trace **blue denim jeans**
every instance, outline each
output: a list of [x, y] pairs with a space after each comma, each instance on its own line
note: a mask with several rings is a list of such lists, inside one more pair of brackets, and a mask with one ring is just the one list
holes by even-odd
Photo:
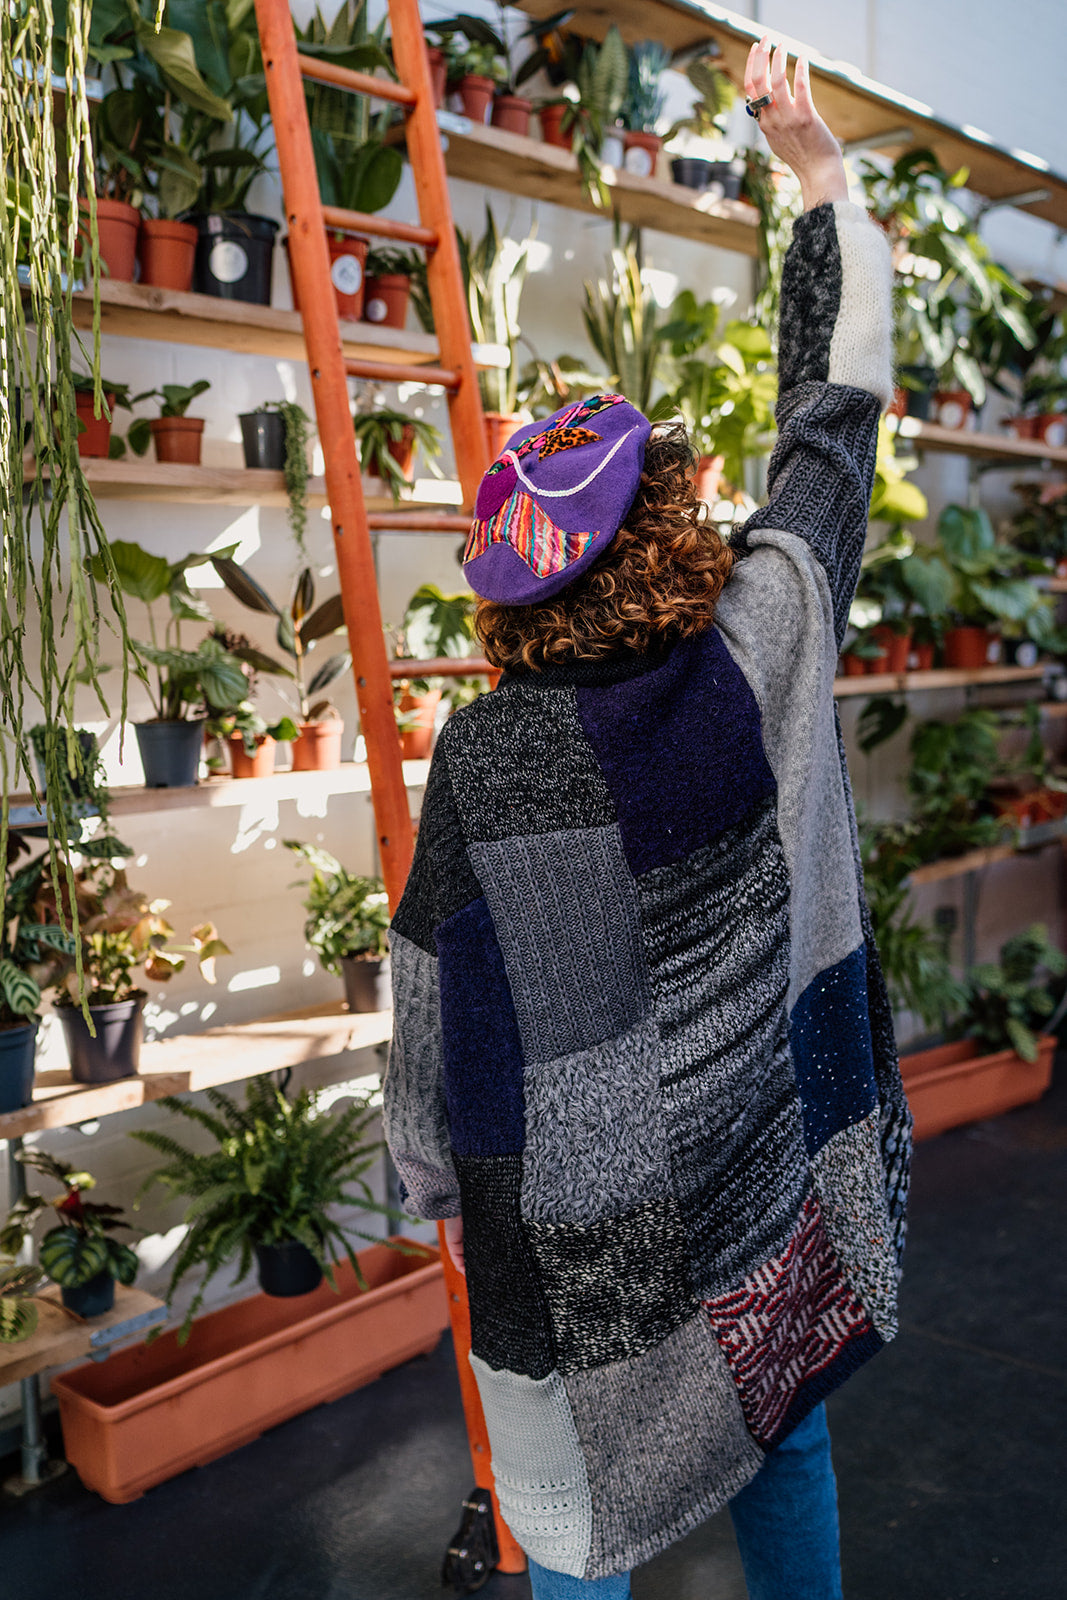
[[[767, 1458], [757, 1474], [729, 1503], [750, 1600], [842, 1600], [836, 1489], [824, 1406], [819, 1406]], [[631, 1600], [630, 1573], [587, 1581], [543, 1568], [529, 1561], [533, 1600]]]

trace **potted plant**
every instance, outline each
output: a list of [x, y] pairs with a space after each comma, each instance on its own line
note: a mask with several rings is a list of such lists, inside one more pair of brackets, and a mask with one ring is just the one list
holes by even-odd
[[209, 558], [226, 587], [249, 610], [275, 618], [277, 643], [292, 659], [299, 715], [298, 736], [293, 742], [292, 764], [294, 770], [334, 770], [340, 765], [343, 722], [329, 700], [313, 700], [348, 668], [351, 658], [346, 650], [329, 656], [307, 680], [308, 656], [316, 643], [341, 631], [346, 626], [340, 595], [334, 595], [316, 607], [314, 577], [307, 566], [299, 573], [289, 605], [283, 610], [231, 556], [223, 553]]
[[307, 511], [308, 449], [311, 420], [297, 401], [264, 401], [254, 412], [239, 415], [245, 466], [251, 470], [280, 470], [284, 472], [288, 501], [289, 525], [299, 552], [306, 557], [305, 539]]
[[85, 1195], [97, 1186], [93, 1176], [39, 1149], [18, 1151], [19, 1162], [62, 1185], [64, 1193], [50, 1200], [35, 1194], [24, 1194], [14, 1205], [0, 1234], [0, 1253], [13, 1256], [19, 1254], [41, 1216], [53, 1208], [61, 1220], [44, 1234], [36, 1248], [37, 1263], [42, 1272], [60, 1287], [63, 1306], [84, 1319], [100, 1316], [113, 1309], [116, 1281], [128, 1287], [134, 1282], [140, 1263], [134, 1250], [114, 1237], [116, 1230], [130, 1230], [119, 1206], [86, 1200]]
[[651, 384], [658, 370], [669, 371], [672, 381], [668, 391], [671, 407], [683, 415], [699, 457], [698, 474], [715, 462], [715, 474], [737, 490], [744, 487], [744, 462], [768, 455], [774, 440], [774, 406], [778, 394], [771, 341], [757, 322], [734, 319], [723, 325], [721, 307], [713, 301], [698, 302], [691, 291], [682, 291], [673, 302], [666, 323], [661, 323], [641, 282], [638, 263], [632, 252], [615, 252], [616, 288], [602, 279], [599, 285], [586, 287], [587, 324], [599, 355], [618, 373], [621, 388], [636, 378], [647, 400], [651, 402]]
[[1041, 570], [1044, 565], [998, 540], [987, 513], [983, 509], [946, 506], [938, 520], [938, 553], [954, 575], [954, 587], [949, 608], [949, 625], [944, 638], [946, 666], [971, 669], [985, 665], [990, 658], [994, 628], [1004, 622], [1032, 625], [1035, 614], [1048, 609], [1048, 601], [1026, 574]]
[[664, 141], [656, 131], [656, 125], [662, 116], [666, 97], [661, 81], [663, 73], [670, 67], [671, 54], [659, 41], [642, 41], [631, 46], [629, 84], [622, 115], [626, 127], [624, 164], [627, 171], [640, 176], [654, 176], [657, 157]]
[[[205, 730], [208, 738], [224, 742], [228, 750], [230, 773], [235, 780], [268, 777], [273, 773], [277, 743], [293, 743], [299, 736], [299, 728], [291, 717], [283, 715], [268, 723], [254, 703], [260, 673], [292, 678], [292, 671], [274, 658], [258, 650], [246, 636], [216, 624], [211, 633], [221, 646], [241, 662], [245, 676], [245, 697], [225, 710], [214, 710], [207, 720]], [[213, 774], [223, 765], [217, 756], [209, 756], [207, 764]]]
[[1053, 983], [1067, 971], [1067, 958], [1049, 941], [1046, 927], [1036, 924], [1003, 943], [999, 962], [976, 965], [966, 979], [963, 1006], [951, 1029], [956, 1041], [901, 1057], [901, 1072], [915, 1122], [916, 1137], [929, 1137], [954, 1127], [992, 1116], [1039, 1098], [1050, 1085], [1055, 1038], [1043, 1031], [1057, 1007]]
[[727, 116], [736, 99], [736, 87], [710, 56], [697, 56], [685, 69], [687, 78], [699, 95], [686, 117], [676, 121], [664, 136], [664, 145], [678, 149], [671, 161], [672, 178], [676, 183], [700, 191], [716, 186], [725, 197], [738, 199], [745, 169], [744, 158], [734, 158], [725, 143]]
[[366, 264], [367, 279], [363, 313], [364, 320], [380, 326], [404, 328], [413, 278], [419, 278], [424, 271], [423, 261], [415, 252], [383, 247], [374, 247], [368, 253]]
[[96, 382], [92, 376], [74, 373], [72, 378], [78, 427], [78, 453], [82, 458], [103, 459], [121, 456], [124, 452], [124, 443], [111, 435], [115, 409], [120, 407], [129, 410], [140, 396], [131, 399], [128, 385], [101, 376], [102, 407], [96, 416]]
[[14, 1344], [30, 1338], [37, 1329], [39, 1318], [34, 1296], [45, 1284], [44, 1276], [36, 1265], [8, 1263], [0, 1259], [0, 1344]]
[[63, 956], [74, 952], [73, 936], [49, 915], [41, 890], [51, 873], [48, 852], [23, 860], [31, 851], [30, 839], [18, 829], [9, 828], [6, 839], [6, 858], [3, 891], [3, 920], [0, 926], [0, 1113], [13, 1112], [32, 1101], [35, 1046], [43, 988], [54, 982]]
[[1067, 484], [1061, 481], [1040, 481], [1024, 480], [1013, 484], [1013, 490], [1023, 503], [1021, 509], [1003, 525], [1002, 533], [1013, 546], [1027, 554], [1043, 559], [1057, 572], [1067, 561]]
[[916, 1014], [927, 1027], [946, 1028], [949, 1017], [957, 1015], [964, 998], [964, 987], [951, 973], [946, 932], [930, 927], [912, 914], [909, 875], [922, 864], [921, 826], [914, 822], [873, 821], [860, 814], [860, 843], [865, 887], [879, 959], [894, 1009]]
[[[313, 129], [313, 144], [323, 203], [363, 213], [375, 213], [389, 203], [398, 188], [404, 165], [399, 148], [383, 143], [389, 113], [383, 113], [363, 144], [356, 145], [319, 129]], [[331, 277], [340, 318], [358, 321], [364, 314], [366, 267], [370, 241], [363, 235], [327, 228], [327, 243], [331, 264]], [[294, 309], [301, 309], [295, 279], [292, 284]]]
[[486, 205], [486, 228], [480, 240], [456, 230], [467, 297], [472, 336], [476, 342], [504, 344], [509, 352], [509, 365], [505, 368], [478, 371], [490, 459], [495, 458], [524, 418], [516, 414], [519, 373], [516, 355], [520, 332], [519, 311], [528, 265], [528, 253], [533, 234], [521, 243], [500, 237], [490, 205]]
[[[132, 95], [118, 87], [112, 90], [98, 103], [93, 121], [93, 143], [99, 259], [108, 277], [114, 280], [132, 281], [135, 275], [138, 231], [140, 223], [140, 205], [143, 197], [144, 171], [138, 156], [138, 129], [130, 119]], [[83, 213], [88, 212], [89, 200], [79, 202]]]
[[[470, 593], [445, 594], [434, 584], [424, 584], [410, 597], [397, 638], [397, 659], [433, 660], [447, 657], [461, 659], [473, 653], [475, 646], [473, 623], [474, 604]], [[480, 691], [472, 678], [402, 678], [394, 685], [403, 760], [427, 760], [432, 746], [436, 711], [445, 696], [451, 710], [466, 703]]]
[[154, 443], [157, 461], [200, 465], [204, 419], [189, 417], [186, 412], [193, 400], [210, 388], [210, 382], [205, 379], [190, 385], [166, 384], [161, 389], [147, 391], [135, 397], [135, 401], [158, 399], [161, 416], [152, 419], [136, 418], [127, 432], [127, 441], [136, 454], [145, 455], [150, 441]]
[[354, 429], [358, 443], [361, 469], [367, 477], [380, 479], [386, 485], [395, 500], [400, 500], [402, 490], [410, 488], [416, 451], [421, 448], [433, 470], [442, 443], [440, 431], [430, 423], [407, 413], [386, 408], [378, 408], [370, 412], [357, 412], [354, 417]]
[[463, 112], [472, 122], [482, 125], [488, 123], [496, 88], [508, 79], [509, 52], [506, 40], [484, 19], [467, 14], [433, 21], [430, 30], [437, 39], [448, 44], [445, 54], [447, 91], [458, 94]]
[[388, 898], [381, 880], [351, 874], [334, 855], [319, 846], [285, 839], [285, 846], [312, 868], [312, 878], [299, 883], [308, 890], [302, 905], [308, 914], [304, 929], [306, 941], [317, 953], [324, 970], [343, 979], [348, 1010], [358, 1013], [377, 1012], [392, 1008], [388, 936], [390, 917]]
[[906, 780], [911, 819], [917, 827], [914, 843], [918, 864], [943, 859], [1002, 842], [1006, 823], [992, 815], [988, 795], [990, 781], [998, 765], [997, 722], [989, 711], [973, 709], [948, 722], [931, 719], [919, 723], [913, 730], [910, 746], [911, 761]]
[[[607, 209], [611, 202], [610, 190], [601, 171], [601, 164], [621, 168], [624, 158], [623, 131], [620, 119], [629, 81], [630, 57], [617, 26], [612, 24], [600, 45], [570, 33], [555, 33], [553, 46], [547, 52], [546, 69], [557, 84], [557, 94], [537, 103], [544, 142], [571, 150], [576, 157], [585, 192], [596, 208]], [[556, 60], [556, 71], [552, 70], [552, 57]]]

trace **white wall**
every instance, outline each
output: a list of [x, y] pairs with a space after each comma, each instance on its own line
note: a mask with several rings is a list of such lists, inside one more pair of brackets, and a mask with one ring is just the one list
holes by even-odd
[[[209, 991], [192, 971], [152, 994], [151, 1018], [156, 1032], [173, 1033], [321, 1001], [338, 989], [310, 958], [303, 944], [296, 874], [278, 841], [291, 835], [323, 841], [358, 870], [374, 869], [372, 821], [365, 796], [337, 796], [303, 812], [295, 802], [267, 803], [253, 796], [243, 808], [165, 812], [122, 820], [119, 831], [136, 850], [134, 882], [169, 900], [180, 933], [204, 915], [212, 915], [235, 954], [219, 963], [219, 986]], [[847, 5], [838, 0], [763, 0], [759, 18], [931, 105], [948, 118], [985, 128], [998, 142], [1026, 147], [1067, 170], [1067, 124], [1054, 112], [1056, 91], [1034, 61], [1059, 64], [1067, 54], [1067, 9], [1057, 0], [1029, 0], [1014, 7], [1006, 28], [1004, 8], [986, 0], [876, 0]], [[521, 238], [536, 218], [538, 247], [523, 306], [524, 331], [541, 355], [589, 354], [579, 312], [581, 279], [598, 271], [612, 240], [610, 222], [455, 183], [451, 189], [457, 224], [480, 233], [487, 198], [500, 224]], [[138, 389], [208, 377], [213, 387], [196, 408], [206, 417], [205, 462], [241, 464], [237, 414], [263, 398], [293, 396], [311, 408], [306, 372], [294, 363], [105, 336], [104, 371]], [[104, 503], [100, 506], [108, 533], [172, 556], [240, 540], [240, 556], [272, 593], [285, 594], [297, 565], [283, 510]], [[107, 1196], [129, 1202], [147, 1165], [144, 1151], [124, 1137], [130, 1128], [161, 1125], [166, 1114], [150, 1107], [86, 1129], [48, 1136], [48, 1146], [94, 1169]], [[665, 300], [678, 285], [706, 294], [726, 288], [744, 308], [752, 269], [744, 258], [648, 232], [644, 252]], [[387, 537], [379, 540], [378, 557], [384, 619], [397, 623], [408, 595], [424, 580], [460, 587], [456, 537]], [[998, 930], [1023, 910], [1055, 919], [1061, 884], [1044, 866], [1000, 867], [983, 896], [982, 947], [996, 946]], [[1020, 270], [1067, 278], [1067, 255], [1062, 241], [1048, 225], [1006, 210], [987, 219], [986, 236]], [[149, 1289], [164, 1282], [175, 1212], [150, 1199], [139, 1214]], [[858, 792], [890, 809], [901, 740], [873, 759], [853, 761]], [[963, 463], [934, 457], [918, 475], [935, 508], [968, 492]], [[105, 738], [113, 779], [135, 782], [138, 772], [132, 738], [120, 769], [115, 718], [104, 721], [86, 696], [81, 713]], [[335, 571], [328, 524], [313, 513], [308, 536], [322, 594], [330, 593]], [[271, 647], [270, 633], [217, 586], [209, 594], [217, 615]], [[251, 208], [280, 217], [277, 183], [273, 176], [258, 182]], [[334, 694], [346, 717], [346, 756], [356, 736], [354, 696], [343, 681]], [[409, 173], [388, 213], [411, 219], [416, 214]], [[283, 251], [275, 257], [275, 304], [291, 304]], [[995, 504], [1006, 508], [1011, 474], [993, 474], [986, 482]], [[357, 1078], [377, 1069], [373, 1051], [336, 1069]], [[959, 697], [922, 701], [919, 714], [950, 714]], [[928, 892], [929, 905], [958, 901], [958, 884]], [[59, 1062], [53, 1030], [46, 1027], [42, 1064]], [[150, 714], [142, 693], [133, 686], [131, 717]], [[444, 424], [441, 401], [424, 397], [425, 415]], [[425, 0], [426, 17], [454, 10], [439, 0]], [[130, 620], [135, 637], [143, 631], [144, 615], [133, 605]], [[294, 0], [293, 11], [302, 21], [311, 10], [308, 0]], [[115, 660], [114, 641], [102, 636], [102, 656]], [[230, 1292], [224, 1275], [212, 1297], [213, 1304]], [[494, 15], [486, 0], [471, 0], [470, 9]], [[671, 106], [688, 103], [679, 79]], [[14, 1404], [12, 1393], [0, 1391], [0, 1411]], [[263, 707], [282, 709], [265, 686]]]

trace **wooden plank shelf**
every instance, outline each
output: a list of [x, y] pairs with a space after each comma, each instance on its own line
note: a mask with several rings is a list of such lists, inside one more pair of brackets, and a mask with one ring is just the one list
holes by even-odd
[[988, 434], [962, 429], [950, 429], [909, 417], [889, 420], [891, 428], [896, 421], [895, 434], [897, 439], [919, 450], [962, 455], [989, 461], [1002, 461], [1011, 465], [1067, 466], [1067, 447], [1052, 447], [1041, 441], [1017, 438], [1010, 434]]
[[834, 692], [837, 699], [898, 692], [903, 693], [1041, 680], [1050, 669], [1045, 665], [1040, 664], [1030, 668], [1011, 666], [994, 666], [978, 669], [936, 669], [895, 674], [889, 673], [842, 677], [835, 679]]
[[921, 866], [909, 875], [909, 882], [913, 886], [943, 881], [977, 871], [995, 863], [1042, 849], [1051, 844], [1060, 843], [1067, 837], [1067, 823], [1053, 822], [1018, 829], [1015, 841], [977, 849], [956, 857], [947, 857]]
[[72, 1317], [59, 1302], [59, 1289], [48, 1290], [37, 1296], [38, 1326], [32, 1337], [16, 1344], [0, 1346], [0, 1387], [40, 1373], [46, 1369], [84, 1358], [103, 1359], [117, 1345], [129, 1339], [142, 1337], [153, 1327], [166, 1322], [166, 1304], [145, 1291], [116, 1284], [115, 1303], [112, 1311], [88, 1320]]
[[[108, 279], [100, 283], [102, 332], [119, 336], [229, 350], [238, 353], [307, 362], [302, 320], [298, 312]], [[347, 320], [340, 325], [344, 358], [412, 366], [411, 380], [418, 381], [418, 366], [440, 364], [437, 339], [424, 333]], [[475, 345], [475, 364], [484, 368], [507, 367], [509, 358], [505, 346]], [[93, 302], [91, 290], [73, 296], [74, 326], [88, 331], [92, 328]]]
[[[1044, 160], [1026, 151], [1001, 149], [982, 129], [955, 126], [937, 117], [933, 108], [865, 77], [858, 69], [822, 56], [774, 27], [771, 37], [809, 58], [816, 104], [836, 136], [850, 145], [894, 157], [913, 147], [931, 147], [947, 171], [969, 168], [968, 189], [990, 200], [1010, 202], [1013, 196], [1025, 197], [1026, 213], [1045, 218], [1059, 228], [1067, 228], [1067, 179], [1053, 172]], [[705, 0], [578, 0], [567, 24], [580, 34], [602, 39], [611, 23], [618, 24], [627, 43], [652, 37], [661, 41], [675, 54], [716, 46], [721, 66], [740, 89], [744, 82], [744, 67], [750, 46], [768, 31], [767, 26]], [[558, 11], [558, 0], [517, 0], [522, 11], [542, 20]]]
[[212, 1029], [144, 1045], [139, 1075], [103, 1085], [74, 1084], [67, 1072], [43, 1070], [36, 1075], [33, 1104], [0, 1116], [0, 1141], [72, 1125], [135, 1108], [169, 1096], [201, 1091], [387, 1042], [392, 1032], [392, 1012], [349, 1013], [332, 1004], [265, 1017], [252, 1022]]
[[[612, 210], [598, 211], [584, 190], [576, 157], [569, 151], [496, 128], [481, 125], [443, 111], [438, 116], [448, 176], [603, 217], [609, 224]], [[758, 215], [754, 206], [737, 201], [716, 199], [680, 185], [605, 167], [602, 172], [621, 221], [751, 256], [758, 254]]]

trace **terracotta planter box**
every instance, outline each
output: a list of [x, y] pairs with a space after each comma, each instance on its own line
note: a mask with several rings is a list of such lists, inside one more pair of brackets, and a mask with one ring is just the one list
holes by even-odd
[[949, 1129], [994, 1116], [1039, 1099], [1050, 1086], [1056, 1039], [1050, 1036], [1041, 1037], [1038, 1061], [1029, 1064], [1010, 1049], [981, 1057], [973, 1040], [965, 1039], [900, 1058], [901, 1075], [915, 1122], [915, 1138], [930, 1138]]
[[203, 1465], [249, 1442], [268, 1429], [324, 1401], [336, 1399], [436, 1345], [449, 1319], [438, 1252], [403, 1255], [381, 1244], [358, 1253], [370, 1289], [362, 1293], [347, 1262], [337, 1268], [338, 1296], [325, 1283], [308, 1295], [286, 1300], [258, 1294], [196, 1320], [187, 1345], [180, 1347], [173, 1331], [153, 1343], [122, 1351], [103, 1364], [89, 1363], [54, 1379], [52, 1388], [59, 1400], [66, 1456], [85, 1485], [116, 1505], [125, 1503], [192, 1466]]

